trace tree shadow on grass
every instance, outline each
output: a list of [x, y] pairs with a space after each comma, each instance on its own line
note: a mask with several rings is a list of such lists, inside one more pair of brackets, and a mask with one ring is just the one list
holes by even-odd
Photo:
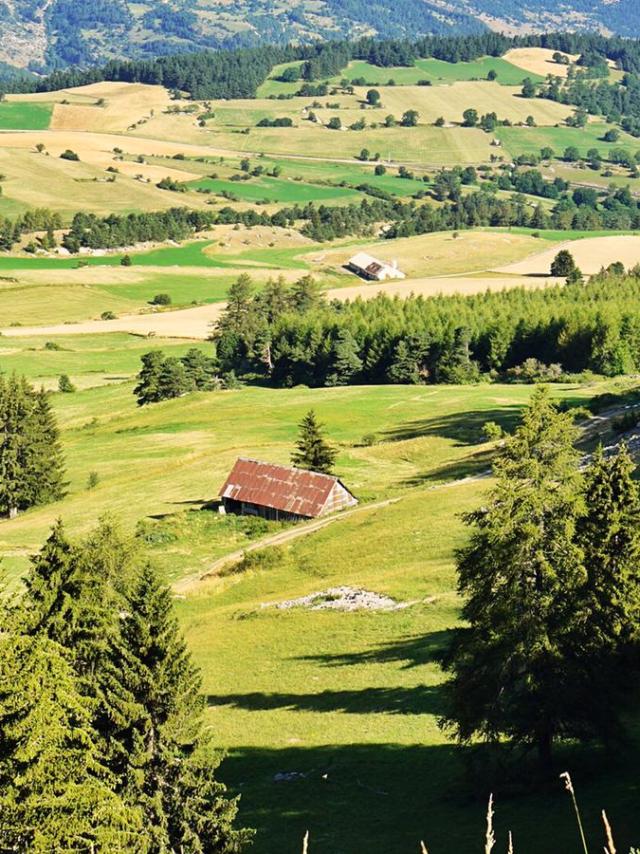
[[401, 687], [373, 687], [356, 690], [327, 690], [317, 693], [268, 693], [258, 692], [239, 694], [207, 695], [206, 699], [208, 705], [213, 707], [226, 706], [252, 711], [269, 711], [283, 709], [306, 712], [329, 713], [337, 712], [362, 715], [367, 714], [441, 715], [443, 711], [440, 688], [435, 687], [420, 686], [411, 688]]
[[[507, 851], [507, 832], [513, 830], [516, 854], [541, 854], [545, 852], [575, 852], [581, 845], [568, 796], [556, 775], [542, 791], [527, 785], [518, 797], [508, 797], [488, 775], [471, 786], [465, 779], [465, 761], [472, 749], [446, 744], [355, 743], [350, 744], [294, 745], [278, 748], [248, 746], [231, 749], [218, 774], [234, 794], [241, 794], [239, 822], [258, 830], [253, 854], [301, 854], [303, 835], [309, 830], [311, 854], [411, 854], [420, 850], [420, 839], [435, 854], [464, 854], [484, 848], [486, 803], [491, 792], [496, 793], [496, 851]], [[637, 809], [637, 753], [608, 766], [602, 756], [592, 761], [590, 751], [562, 751], [557, 760], [557, 771], [570, 770], [578, 790], [587, 836], [595, 851], [602, 839], [601, 808], [607, 809], [619, 851], [627, 851], [640, 837], [640, 813]], [[526, 784], [529, 767], [523, 764], [520, 772]]]
[[417, 419], [403, 423], [379, 435], [383, 441], [403, 441], [418, 438], [434, 436], [455, 440], [457, 447], [476, 444], [484, 440], [482, 429], [486, 422], [494, 421], [511, 433], [519, 421], [523, 406], [514, 404], [513, 406], [452, 413], [441, 417]]
[[313, 661], [324, 666], [334, 666], [339, 667], [366, 664], [403, 663], [403, 670], [436, 662], [452, 634], [452, 630], [443, 630], [424, 635], [420, 634], [408, 635], [358, 652], [319, 654], [299, 657], [295, 660]]

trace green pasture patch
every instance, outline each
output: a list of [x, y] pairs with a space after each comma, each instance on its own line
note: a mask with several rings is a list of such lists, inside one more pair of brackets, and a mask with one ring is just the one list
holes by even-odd
[[0, 130], [45, 130], [49, 128], [53, 110], [53, 104], [10, 101], [5, 101], [0, 104]]
[[315, 201], [345, 200], [358, 201], [358, 194], [348, 188], [316, 185], [284, 178], [262, 176], [245, 181], [228, 181], [220, 179], [205, 178], [200, 180], [188, 183], [188, 188], [207, 190], [217, 194], [228, 193], [244, 201], [256, 202], [265, 201], [287, 204], [304, 203]]
[[302, 84], [302, 81], [292, 82], [288, 83], [277, 79], [285, 70], [291, 67], [300, 67], [301, 61], [293, 61], [295, 62], [284, 63], [274, 66], [267, 80], [257, 88], [257, 98], [267, 98], [272, 96], [294, 94], [297, 92]]
[[598, 150], [605, 160], [612, 149], [623, 148], [633, 154], [640, 146], [639, 141], [628, 134], [621, 133], [619, 141], [612, 143], [605, 142], [602, 137], [612, 126], [602, 123], [589, 123], [585, 128], [557, 127], [498, 127], [494, 134], [513, 158], [523, 154], [539, 154], [542, 147], [550, 147], [558, 158], [562, 156], [566, 148], [574, 146], [579, 150], [581, 157], [586, 157], [587, 152], [593, 148]]
[[55, 387], [55, 380], [62, 374], [68, 374], [74, 382], [84, 381], [89, 385], [100, 385], [104, 382], [121, 382], [130, 379], [140, 369], [140, 357], [151, 349], [162, 349], [173, 355], [182, 356], [193, 344], [168, 339], [150, 338], [120, 333], [60, 336], [56, 337], [0, 338], [0, 369], [4, 373], [15, 372], [27, 376], [34, 381]]
[[354, 61], [331, 81], [337, 83], [344, 78], [351, 80], [364, 78], [367, 84], [383, 86], [393, 80], [396, 85], [415, 85], [424, 80], [430, 80], [433, 84], [444, 83], [453, 83], [459, 81], [485, 80], [491, 70], [498, 72], [496, 82], [506, 85], [519, 85], [528, 76], [535, 82], [542, 82], [544, 77], [527, 72], [502, 58], [484, 57], [474, 61], [453, 63], [431, 58], [416, 60], [415, 65], [407, 67], [379, 67], [364, 61]]

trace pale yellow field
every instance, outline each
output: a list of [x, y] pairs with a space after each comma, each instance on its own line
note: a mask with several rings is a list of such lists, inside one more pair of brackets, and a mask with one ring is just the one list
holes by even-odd
[[[0, 135], [0, 171], [7, 177], [3, 182], [3, 193], [5, 197], [32, 207], [47, 207], [54, 208], [64, 214], [74, 213], [83, 208], [100, 213], [136, 210], [158, 210], [174, 206], [176, 202], [174, 194], [158, 190], [152, 183], [146, 184], [134, 180], [132, 176], [143, 170], [124, 168], [115, 183], [108, 183], [104, 168], [108, 165], [115, 165], [108, 153], [94, 150], [89, 157], [87, 149], [80, 151], [79, 139], [69, 140], [70, 144], [52, 146], [54, 152], [68, 147], [73, 148], [83, 157], [81, 162], [65, 161], [54, 155], [38, 154], [33, 149], [36, 140], [50, 139], [46, 135], [33, 133], [32, 143], [20, 148], [8, 146], [9, 142], [27, 142], [17, 134]], [[158, 179], [166, 174], [168, 170], [152, 167]], [[195, 198], [193, 202], [196, 206], [204, 204], [201, 198]]]
[[[462, 122], [462, 112], [468, 108], [475, 108], [481, 114], [495, 112], [500, 119], [507, 118], [513, 122], [523, 122], [531, 114], [538, 125], [554, 125], [566, 118], [567, 106], [550, 101], [538, 99], [524, 99], [520, 97], [521, 87], [510, 87], [487, 81], [471, 81], [431, 87], [409, 86], [385, 87], [382, 93], [383, 108], [359, 113], [368, 121], [382, 121], [389, 112], [399, 119], [406, 110], [415, 109], [420, 113], [420, 123], [432, 124], [440, 115], [448, 122]], [[362, 89], [357, 91], [364, 99], [367, 89]], [[319, 112], [325, 117], [324, 111]]]
[[[552, 59], [554, 51], [550, 49], [530, 47], [525, 47], [521, 48], [514, 48], [510, 50], [504, 55], [504, 59], [528, 72], [541, 75], [546, 77], [549, 74], [560, 77], [566, 77], [568, 72], [568, 66], [555, 63]], [[578, 60], [578, 55], [567, 54], [572, 61]]]
[[[70, 130], [108, 132], [125, 132], [129, 126], [139, 121], [163, 110], [172, 103], [168, 91], [163, 87], [132, 83], [103, 82], [56, 92], [9, 96], [10, 100], [30, 102], [34, 101], [55, 103], [51, 126], [51, 130]], [[105, 100], [104, 106], [95, 105], [101, 99]]]
[[596, 237], [556, 244], [551, 248], [531, 256], [521, 261], [500, 267], [496, 272], [527, 276], [537, 276], [548, 275], [552, 261], [560, 250], [565, 249], [570, 251], [582, 272], [589, 275], [597, 273], [602, 267], [620, 261], [628, 268], [640, 263], [640, 237], [632, 236], [612, 236], [608, 237]]
[[235, 255], [253, 249], [281, 248], [280, 249], [300, 247], [302, 253], [307, 247], [315, 245], [313, 241], [293, 229], [268, 226], [237, 227], [230, 225], [219, 225], [203, 236], [213, 239], [217, 242], [204, 250], [205, 254], [213, 256], [220, 255]]
[[480, 272], [492, 269], [497, 265], [507, 264], [527, 257], [540, 245], [540, 241], [532, 237], [504, 232], [461, 231], [456, 239], [449, 233], [436, 233], [390, 241], [382, 240], [363, 246], [335, 249], [324, 252], [319, 250], [304, 256], [304, 260], [320, 270], [329, 267], [341, 268], [356, 251], [365, 251], [384, 261], [397, 260], [400, 269], [410, 277], [442, 276]]

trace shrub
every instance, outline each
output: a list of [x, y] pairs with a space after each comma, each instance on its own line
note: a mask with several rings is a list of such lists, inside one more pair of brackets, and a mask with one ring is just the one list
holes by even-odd
[[75, 152], [69, 149], [67, 149], [61, 153], [60, 158], [65, 160], [77, 162], [80, 161], [79, 155]]
[[109, 311], [104, 311], [101, 315], [101, 320], [115, 320], [116, 316], [113, 311], [107, 310]]
[[494, 421], [487, 421], [482, 428], [483, 437], [488, 441], [496, 441], [503, 438], [504, 434], [504, 429]]
[[128, 267], [132, 266], [132, 259], [130, 255], [129, 254], [125, 254], [121, 259], [120, 261], [120, 265], [124, 267]]
[[166, 293], [160, 293], [156, 294], [150, 302], [150, 304], [160, 306], [167, 306], [172, 304], [172, 299], [170, 295]]
[[67, 374], [63, 374], [59, 376], [58, 386], [58, 390], [63, 393], [73, 393], [76, 391], [76, 387], [74, 386]]
[[87, 490], [91, 490], [95, 488], [99, 482], [99, 474], [95, 471], [90, 471], [87, 481]]

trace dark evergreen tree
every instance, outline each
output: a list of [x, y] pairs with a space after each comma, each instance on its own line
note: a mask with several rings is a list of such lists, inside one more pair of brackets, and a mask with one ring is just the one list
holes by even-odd
[[133, 740], [142, 747], [137, 769], [144, 778], [141, 789], [147, 824], [154, 837], [153, 850], [181, 851], [206, 854], [231, 854], [240, 850], [251, 834], [233, 829], [237, 808], [236, 801], [226, 798], [224, 786], [214, 779], [215, 765], [203, 739], [202, 721], [203, 699], [200, 693], [200, 675], [193, 665], [177, 625], [169, 590], [159, 583], [152, 568], [145, 565], [129, 597], [127, 612], [122, 625], [122, 636], [131, 666], [128, 670], [128, 687], [145, 714], [137, 721]]
[[549, 765], [554, 740], [564, 736], [583, 736], [584, 710], [577, 710], [571, 689], [572, 647], [576, 626], [576, 607], [584, 580], [581, 549], [574, 542], [576, 519], [580, 511], [578, 459], [573, 444], [577, 434], [570, 415], [556, 412], [546, 388], [538, 387], [515, 435], [508, 439], [493, 471], [498, 480], [482, 509], [465, 517], [472, 529], [471, 540], [457, 555], [459, 590], [465, 599], [462, 616], [469, 627], [457, 629], [442, 661], [451, 678], [446, 687], [448, 706], [443, 722], [465, 743], [476, 736], [494, 743], [506, 737], [520, 747], [536, 746], [543, 764]]
[[295, 451], [291, 458], [293, 465], [300, 468], [327, 474], [331, 474], [335, 463], [337, 452], [325, 439], [321, 426], [318, 422], [314, 411], [310, 410], [305, 416], [299, 426], [300, 432]]
[[333, 344], [330, 358], [331, 366], [329, 375], [325, 384], [335, 386], [348, 385], [359, 373], [362, 367], [362, 361], [359, 356], [357, 344], [349, 329], [340, 329]]
[[13, 517], [21, 510], [60, 499], [64, 494], [65, 487], [63, 462], [58, 430], [46, 391], [36, 392], [25, 379], [14, 376], [5, 379], [0, 376], [0, 511]]
[[161, 389], [161, 378], [164, 361], [164, 354], [157, 349], [146, 354], [141, 357], [142, 367], [138, 377], [138, 382], [134, 390], [139, 406], [160, 401], [163, 397]]
[[142, 809], [128, 807], [113, 790], [114, 780], [103, 763], [91, 724], [92, 703], [77, 690], [73, 669], [60, 646], [45, 637], [5, 636], [0, 644], [0, 846], [7, 851], [27, 851], [48, 854], [52, 851], [149, 851], [142, 830]]

